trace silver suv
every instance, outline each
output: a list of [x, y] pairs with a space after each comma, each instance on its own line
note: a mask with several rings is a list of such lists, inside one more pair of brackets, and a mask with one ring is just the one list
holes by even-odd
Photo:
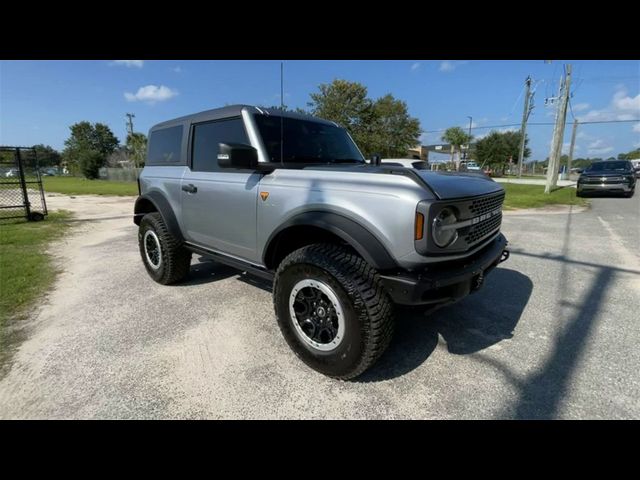
[[481, 287], [488, 272], [508, 256], [506, 239], [500, 232], [504, 192], [501, 186], [488, 178], [471, 175], [434, 172], [381, 164], [378, 156], [367, 162], [346, 130], [334, 123], [309, 116], [237, 104], [160, 123], [150, 130], [147, 162], [139, 178], [139, 196], [135, 204], [134, 221], [139, 227], [139, 248], [146, 270], [155, 281], [167, 285], [187, 277], [193, 252], [273, 282], [273, 296], [277, 321], [288, 344], [307, 365], [324, 374], [341, 379], [355, 378], [373, 364], [389, 345], [393, 330], [393, 304], [420, 305], [433, 309], [456, 301]]

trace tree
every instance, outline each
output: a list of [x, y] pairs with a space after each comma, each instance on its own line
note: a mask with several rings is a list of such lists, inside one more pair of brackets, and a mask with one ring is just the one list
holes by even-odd
[[[65, 149], [63, 152], [63, 158], [68, 164], [71, 171], [76, 172], [80, 171], [94, 173], [93, 167], [88, 169], [86, 168], [88, 164], [99, 164], [98, 169], [105, 164], [108, 155], [112, 153], [119, 144], [118, 140], [107, 125], [100, 123], [93, 125], [89, 122], [83, 121], [70, 126], [71, 134], [69, 138], [65, 141]], [[97, 178], [97, 170], [95, 177], [86, 177], [89, 178]], [[97, 154], [90, 156], [90, 152]]]
[[335, 122], [346, 128], [358, 146], [369, 155], [369, 142], [374, 115], [373, 103], [367, 96], [367, 88], [359, 83], [336, 79], [330, 84], [320, 84], [318, 93], [310, 94], [311, 100], [308, 104], [312, 115]]
[[460, 152], [463, 145], [468, 145], [473, 138], [460, 127], [449, 127], [444, 133], [441, 138], [445, 142], [449, 143], [451, 146], [451, 161], [454, 162], [454, 153], [458, 154], [455, 161], [456, 170], [459, 170], [460, 166]]
[[626, 153], [620, 153], [617, 157], [618, 160], [627, 160], [640, 159], [640, 148], [639, 148]]
[[118, 146], [112, 153], [108, 155], [106, 162], [106, 166], [112, 168], [119, 168], [125, 165], [130, 163], [130, 155], [126, 146]]
[[105, 164], [105, 159], [100, 152], [93, 150], [83, 150], [78, 155], [78, 165], [81, 173], [88, 179], [95, 179], [99, 177], [99, 169]]
[[61, 163], [62, 159], [61, 153], [50, 146], [41, 144], [39, 144], [32, 147], [35, 151], [39, 167], [59, 167]]
[[418, 119], [410, 117], [406, 103], [400, 100], [395, 99], [390, 93], [374, 101], [374, 119], [370, 141], [368, 148], [382, 155], [383, 158], [405, 157], [409, 148], [414, 147], [418, 143], [421, 131]]
[[[491, 133], [476, 143], [474, 155], [479, 163], [489, 166], [494, 170], [498, 170], [504, 172], [510, 159], [516, 163], [519, 154], [521, 133], [517, 131], [500, 132], [492, 131]], [[525, 139], [524, 159], [528, 158], [531, 154], [531, 150], [528, 146], [528, 135]]]
[[133, 163], [134, 167], [139, 168], [144, 166], [146, 156], [147, 144], [147, 137], [142, 133], [134, 133], [127, 136], [127, 141], [126, 145], [128, 153], [130, 158]]
[[365, 156], [369, 157], [376, 152], [384, 156], [405, 156], [408, 149], [415, 146], [419, 141], [419, 136], [421, 132], [418, 120], [409, 116], [406, 103], [395, 99], [390, 93], [374, 101], [368, 97], [367, 88], [360, 83], [337, 79], [330, 84], [320, 84], [319, 92], [310, 94], [311, 100], [308, 104], [312, 115], [338, 123], [348, 131]]

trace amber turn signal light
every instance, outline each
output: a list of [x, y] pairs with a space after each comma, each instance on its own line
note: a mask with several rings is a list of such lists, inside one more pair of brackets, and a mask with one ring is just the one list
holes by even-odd
[[415, 240], [420, 240], [423, 238], [424, 232], [424, 217], [422, 213], [416, 213], [415, 226]]

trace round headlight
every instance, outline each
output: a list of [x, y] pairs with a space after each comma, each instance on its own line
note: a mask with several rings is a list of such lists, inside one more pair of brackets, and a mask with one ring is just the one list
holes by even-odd
[[456, 223], [457, 219], [454, 212], [449, 208], [444, 208], [434, 219], [432, 225], [432, 237], [436, 245], [441, 248], [444, 248], [450, 245], [456, 241], [458, 237], [458, 231], [454, 228], [446, 228], [446, 227]]

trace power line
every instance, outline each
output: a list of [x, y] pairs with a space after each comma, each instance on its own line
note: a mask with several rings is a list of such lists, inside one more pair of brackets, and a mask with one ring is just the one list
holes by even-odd
[[[589, 124], [595, 124], [618, 123], [627, 123], [640, 122], [640, 119], [633, 119], [631, 120], [625, 120], [591, 121], [580, 121], [580, 125]], [[472, 127], [472, 130], [481, 129], [501, 128], [508, 127], [520, 126], [520, 124], [514, 124], [510, 124], [487, 126], [482, 126]], [[555, 122], [528, 122], [527, 125], [555, 125]], [[423, 133], [437, 133], [446, 131], [446, 129], [435, 130], [423, 131]], [[572, 122], [564, 122], [568, 124]]]

